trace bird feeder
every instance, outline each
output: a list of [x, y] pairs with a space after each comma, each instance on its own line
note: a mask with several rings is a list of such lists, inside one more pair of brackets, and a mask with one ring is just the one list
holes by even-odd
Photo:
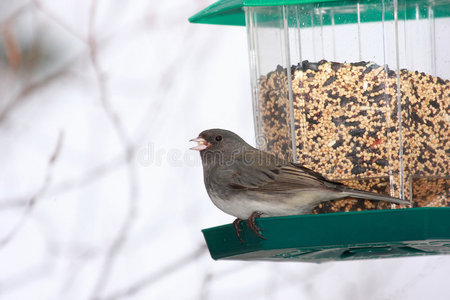
[[[278, 259], [293, 258], [310, 261], [430, 254], [449, 252], [450, 236], [438, 234], [437, 224], [449, 232], [450, 180], [450, 51], [450, 2], [446, 0], [349, 0], [345, 1], [313, 0], [221, 0], [189, 18], [194, 23], [246, 26], [248, 42], [256, 143], [257, 147], [308, 167], [332, 180], [341, 182], [353, 188], [386, 194], [411, 201], [411, 207], [439, 207], [435, 208], [413, 208], [391, 211], [388, 203], [347, 199], [323, 203], [315, 208], [315, 215], [259, 219], [258, 224], [271, 239], [254, 241], [248, 231], [249, 243], [241, 245], [239, 241], [224, 243], [229, 226], [203, 230], [213, 258], [260, 259]], [[324, 234], [339, 229], [339, 238]], [[321, 235], [316, 228], [324, 229]], [[417, 248], [418, 243], [426, 246]]]

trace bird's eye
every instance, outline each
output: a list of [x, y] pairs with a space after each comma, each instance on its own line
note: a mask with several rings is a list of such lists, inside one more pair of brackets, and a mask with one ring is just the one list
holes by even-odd
[[215, 137], [215, 140], [219, 142], [222, 140], [222, 136], [220, 135], [219, 135]]

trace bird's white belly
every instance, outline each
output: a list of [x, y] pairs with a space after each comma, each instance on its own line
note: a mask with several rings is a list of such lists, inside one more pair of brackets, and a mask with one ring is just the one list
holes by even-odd
[[210, 195], [213, 203], [223, 211], [240, 219], [246, 219], [255, 211], [263, 213], [262, 217], [273, 216], [282, 216], [304, 214], [309, 214], [318, 203], [332, 199], [335, 199], [336, 195], [327, 191], [301, 191], [303, 193], [290, 196], [282, 195], [275, 196], [271, 199], [248, 199], [250, 198], [236, 196], [232, 198], [224, 200], [214, 195]]

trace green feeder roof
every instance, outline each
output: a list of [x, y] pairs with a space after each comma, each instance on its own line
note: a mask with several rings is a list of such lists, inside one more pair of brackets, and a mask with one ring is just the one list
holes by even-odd
[[274, 6], [285, 5], [306, 4], [331, 2], [335, 0], [257, 0], [220, 0], [189, 18], [190, 23], [218, 24], [216, 25], [232, 25], [245, 26], [245, 14], [243, 8], [248, 7]]
[[315, 262], [338, 261], [378, 258], [450, 254], [450, 207], [428, 207], [426, 208], [415, 208], [339, 213], [264, 218], [256, 219], [256, 223], [262, 230], [262, 234], [266, 239], [259, 238], [246, 226], [242, 226], [243, 243], [238, 240], [232, 224], [202, 230], [212, 258], [217, 259]]
[[[347, 6], [346, 10], [338, 10], [335, 15], [336, 17], [336, 24], [351, 23], [357, 22], [356, 8], [357, 0], [279, 0], [220, 0], [189, 18], [190, 23], [198, 23], [224, 25], [232, 25], [245, 26], [245, 16], [244, 7], [261, 7], [291, 5], [303, 5], [308, 8], [326, 8], [331, 9], [337, 7], [342, 7]], [[450, 17], [450, 2], [447, 0], [438, 0], [430, 2], [429, 0], [405, 0], [406, 5], [406, 9], [399, 7], [399, 13], [403, 13], [407, 19], [424, 18], [428, 18], [428, 8], [430, 5], [434, 8], [433, 18]], [[365, 16], [360, 21], [362, 22], [381, 21], [382, 15], [382, 6], [380, 0], [359, 0], [360, 5], [368, 5], [367, 10], [360, 13]], [[393, 15], [392, 10], [386, 11], [385, 20], [393, 20]], [[325, 21], [323, 25], [330, 25], [330, 22]]]

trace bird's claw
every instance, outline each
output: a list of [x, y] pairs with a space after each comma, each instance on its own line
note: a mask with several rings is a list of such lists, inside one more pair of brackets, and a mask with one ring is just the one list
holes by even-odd
[[260, 232], [264, 231], [256, 225], [255, 219], [260, 217], [263, 214], [260, 212], [253, 212], [248, 219], [247, 224], [247, 225], [258, 237], [262, 239], [266, 239], [266, 238], [262, 236]]
[[238, 238], [241, 243], [244, 243], [244, 241], [241, 236], [242, 229], [239, 227], [241, 226], [239, 226], [242, 221], [243, 220], [238, 218], [233, 221], [233, 226], [235, 230], [237, 238]]
[[[260, 232], [264, 231], [256, 224], [255, 219], [260, 217], [263, 214], [260, 212], [253, 212], [250, 216], [247, 221], [247, 227], [253, 231], [258, 237], [262, 239], [266, 239], [266, 238], [262, 236]], [[241, 235], [242, 229], [240, 228], [240, 224], [243, 220], [239, 218], [238, 218], [233, 221], [233, 226], [235, 230], [237, 238], [238, 238], [241, 243], [245, 243]]]

